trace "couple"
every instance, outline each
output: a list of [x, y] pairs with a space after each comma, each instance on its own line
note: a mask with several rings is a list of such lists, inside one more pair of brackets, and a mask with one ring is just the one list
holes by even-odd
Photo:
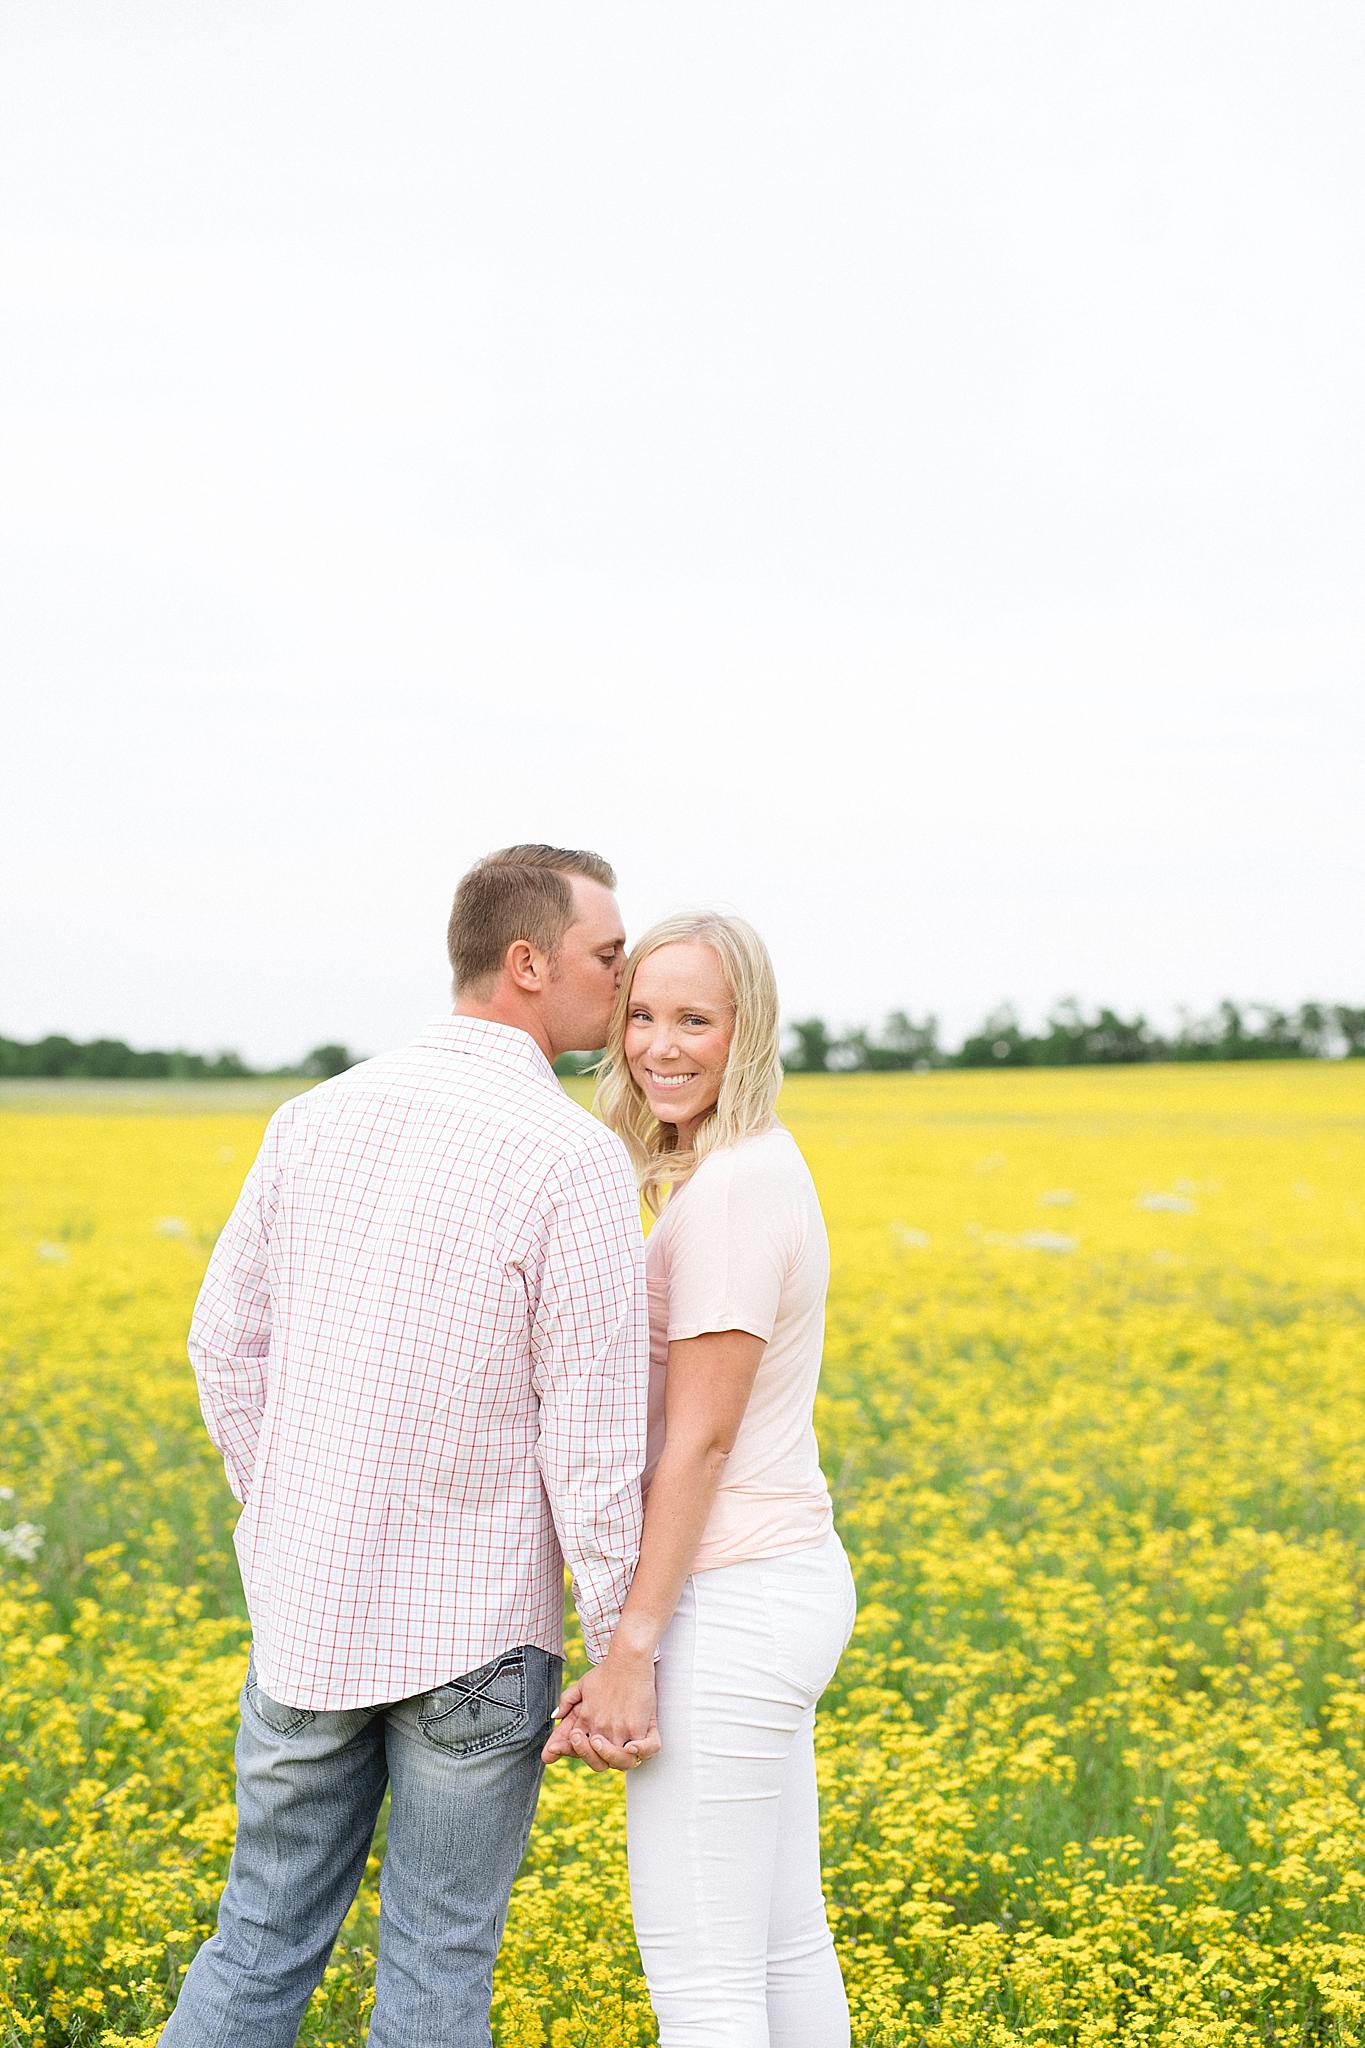
[[[358, 1887], [386, 1786], [391, 1788], [370, 2048], [487, 2048], [493, 1965], [547, 1760], [625, 1771], [635, 1932], [664, 2048], [844, 2048], [848, 2012], [821, 1894], [813, 1710], [852, 1629], [855, 1599], [811, 1428], [829, 1262], [821, 1211], [804, 1160], [772, 1112], [780, 1082], [777, 997], [766, 949], [747, 924], [724, 916], [676, 917], [653, 928], [627, 958], [611, 868], [594, 854], [535, 845], [495, 852], [461, 880], [448, 927], [456, 1009], [414, 1041], [287, 1102], [276, 1114], [207, 1270], [189, 1341], [206, 1421], [242, 1510], [235, 1538], [253, 1631], [236, 1747], [238, 1832], [216, 1930], [191, 1963], [161, 2048], [289, 2048]], [[562, 1093], [551, 1060], [606, 1044], [595, 1120]], [[567, 1561], [591, 1667], [562, 1693], [563, 1566]], [[659, 1219], [642, 1246], [639, 1195]]]

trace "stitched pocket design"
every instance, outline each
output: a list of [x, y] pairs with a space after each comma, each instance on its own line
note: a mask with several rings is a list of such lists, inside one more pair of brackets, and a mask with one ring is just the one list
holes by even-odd
[[424, 1699], [419, 1713], [422, 1734], [435, 1745], [453, 1753], [469, 1755], [511, 1739], [525, 1730], [529, 1723], [525, 1653], [518, 1648], [432, 1691]]

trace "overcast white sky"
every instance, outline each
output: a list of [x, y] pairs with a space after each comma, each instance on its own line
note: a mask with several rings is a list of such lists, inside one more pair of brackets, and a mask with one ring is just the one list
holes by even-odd
[[1033, 1016], [1066, 992], [1158, 1015], [1222, 996], [1364, 1000], [1365, 554], [1365, 12], [1352, 0], [1084, 0], [479, 6], [8, 0], [0, 17], [0, 276], [6, 718], [0, 1027], [293, 1058], [324, 1038], [379, 1050], [448, 1006], [443, 927], [458, 873], [487, 848], [525, 837], [596, 846], [617, 864], [628, 927], [703, 902], [742, 910], [770, 939], [789, 1013], [874, 1021], [893, 1005], [938, 1010], [952, 1036], [1005, 996]]

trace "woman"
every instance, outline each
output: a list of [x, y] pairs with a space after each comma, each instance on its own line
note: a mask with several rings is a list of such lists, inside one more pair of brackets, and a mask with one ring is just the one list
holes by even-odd
[[563, 1695], [563, 1721], [546, 1755], [574, 1752], [598, 1768], [646, 1724], [655, 1679], [660, 1748], [626, 1778], [633, 1920], [664, 2048], [837, 2048], [848, 2041], [848, 2009], [821, 1896], [813, 1731], [815, 1707], [852, 1629], [856, 1596], [817, 1456], [811, 1415], [822, 1350], [829, 1249], [814, 1185], [795, 1142], [772, 1114], [781, 1079], [777, 996], [770, 960], [758, 935], [739, 918], [696, 915], [660, 923], [636, 946], [623, 975], [598, 1091], [599, 1111], [634, 1155], [645, 1200], [659, 1219], [647, 1244], [652, 1369], [645, 1514], [640, 1561], [607, 1657]]

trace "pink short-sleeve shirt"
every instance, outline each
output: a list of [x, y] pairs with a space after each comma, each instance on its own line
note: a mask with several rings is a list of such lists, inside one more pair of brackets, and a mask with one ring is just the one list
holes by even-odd
[[766, 1340], [756, 1381], [694, 1562], [697, 1571], [796, 1551], [822, 1542], [832, 1526], [831, 1497], [819, 1464], [812, 1412], [822, 1356], [829, 1255], [824, 1221], [809, 1170], [791, 1135], [779, 1125], [708, 1156], [670, 1200], [649, 1236], [646, 1254], [651, 1352], [646, 1489], [663, 1448], [668, 1342], [738, 1328]]

